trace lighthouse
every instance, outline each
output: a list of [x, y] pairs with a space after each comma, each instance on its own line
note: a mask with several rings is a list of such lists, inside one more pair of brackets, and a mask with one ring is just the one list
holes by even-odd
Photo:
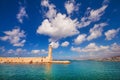
[[48, 54], [49, 61], [52, 61], [52, 45], [49, 45]]

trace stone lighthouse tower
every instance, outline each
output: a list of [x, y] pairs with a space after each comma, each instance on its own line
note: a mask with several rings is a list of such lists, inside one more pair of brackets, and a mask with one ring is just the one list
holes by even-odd
[[49, 61], [52, 61], [52, 45], [49, 45], [48, 54]]

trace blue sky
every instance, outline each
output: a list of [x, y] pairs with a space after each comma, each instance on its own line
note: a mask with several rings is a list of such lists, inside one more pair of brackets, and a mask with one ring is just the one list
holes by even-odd
[[17, 56], [21, 57], [28, 56], [45, 56], [47, 55], [48, 47], [49, 44], [53, 46], [53, 55], [54, 59], [81, 59], [96, 58], [113, 56], [120, 55], [120, 22], [119, 24], [120, 18], [120, 4], [119, 6], [120, 1], [118, 0], [58, 0], [34, 0], [36, 1], [30, 0], [1, 0], [0, 5], [0, 56]]

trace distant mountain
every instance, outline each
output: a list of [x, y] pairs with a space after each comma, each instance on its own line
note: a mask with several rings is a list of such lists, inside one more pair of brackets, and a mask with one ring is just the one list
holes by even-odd
[[118, 61], [119, 63], [120, 59], [120, 56], [113, 56], [115, 57], [103, 58], [98, 58], [94, 60], [101, 61]]

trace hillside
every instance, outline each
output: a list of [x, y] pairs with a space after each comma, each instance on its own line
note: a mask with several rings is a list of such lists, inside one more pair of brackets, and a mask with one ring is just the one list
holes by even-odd
[[94, 60], [101, 61], [120, 61], [120, 56], [113, 56], [115, 57], [104, 58], [100, 59], [102, 58], [96, 59]]

